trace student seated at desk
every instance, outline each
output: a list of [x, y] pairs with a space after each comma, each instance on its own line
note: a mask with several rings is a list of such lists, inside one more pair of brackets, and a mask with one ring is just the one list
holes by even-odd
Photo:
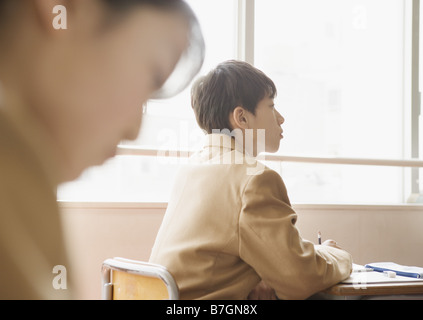
[[272, 288], [279, 299], [304, 299], [348, 277], [352, 269], [352, 259], [350, 254], [336, 246], [336, 242], [330, 241], [316, 246], [309, 241], [302, 239], [295, 225], [297, 216], [290, 204], [285, 186], [279, 174], [254, 159], [261, 152], [276, 152], [283, 137], [281, 126], [285, 120], [275, 108], [273, 100], [276, 94], [275, 84], [264, 73], [245, 62], [227, 61], [219, 65], [207, 75], [196, 82], [192, 90], [192, 104], [199, 126], [207, 132], [204, 148], [190, 158], [189, 164], [180, 171], [149, 261], [163, 265], [173, 274], [179, 287], [181, 299], [246, 299], [258, 285]]

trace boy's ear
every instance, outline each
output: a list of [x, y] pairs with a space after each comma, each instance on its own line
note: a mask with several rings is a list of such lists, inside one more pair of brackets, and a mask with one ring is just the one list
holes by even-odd
[[233, 111], [230, 116], [230, 123], [233, 129], [237, 128], [244, 129], [248, 129], [248, 119], [247, 110], [240, 106], [237, 106]]

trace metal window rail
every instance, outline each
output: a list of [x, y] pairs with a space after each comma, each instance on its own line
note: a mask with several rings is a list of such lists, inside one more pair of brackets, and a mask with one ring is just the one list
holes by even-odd
[[[362, 158], [352, 158], [330, 157], [306, 156], [282, 155], [265, 154], [257, 156], [259, 160], [282, 162], [293, 162], [314, 163], [327, 164], [350, 165], [384, 166], [399, 167], [407, 167], [418, 168], [423, 167], [423, 160], [413, 159], [384, 159]], [[149, 156], [171, 157], [182, 158], [188, 157], [194, 153], [194, 151], [180, 150], [164, 150], [139, 148], [130, 146], [118, 146], [117, 151], [117, 155]]]
[[[411, 156], [418, 159], [420, 151], [419, 149], [420, 143], [419, 141], [420, 127], [419, 123], [421, 111], [421, 97], [419, 89], [419, 75], [420, 69], [419, 65], [420, 61], [420, 42], [419, 44], [420, 37], [419, 33], [420, 29], [420, 0], [412, 0], [412, 30], [411, 53], [411, 120]], [[420, 177], [418, 169], [412, 169], [412, 193], [419, 193], [419, 179]]]

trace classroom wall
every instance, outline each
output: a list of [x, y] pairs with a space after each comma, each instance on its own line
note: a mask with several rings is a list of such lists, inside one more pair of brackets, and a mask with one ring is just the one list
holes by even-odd
[[[149, 254], [166, 208], [166, 204], [132, 204], [60, 203], [61, 212], [71, 265], [67, 270], [75, 279], [74, 286], [77, 299], [101, 299], [101, 264], [105, 259], [117, 256], [133, 259], [148, 260]], [[423, 206], [413, 205], [396, 206], [324, 205], [293, 205], [299, 215], [297, 225], [303, 238], [317, 242], [317, 231], [321, 231], [323, 240], [330, 238], [335, 240], [353, 255], [354, 262], [361, 264], [379, 261], [392, 261], [402, 264], [423, 266], [423, 255], [421, 250], [423, 243]]]

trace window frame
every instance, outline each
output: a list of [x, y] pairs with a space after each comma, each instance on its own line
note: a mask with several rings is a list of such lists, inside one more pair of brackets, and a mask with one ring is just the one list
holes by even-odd
[[[324, 157], [285, 155], [276, 155], [266, 154], [258, 157], [262, 160], [281, 162], [301, 162], [327, 164], [352, 165], [385, 166], [408, 168], [412, 168], [410, 181], [412, 194], [419, 194], [419, 168], [423, 168], [423, 160], [419, 160], [419, 132], [420, 102], [419, 79], [419, 53], [420, 39], [419, 35], [420, 21], [420, 7], [419, 0], [412, 0], [412, 3], [406, 1], [404, 13], [406, 15], [411, 12], [411, 49], [411, 61], [405, 61], [405, 71], [408, 63], [409, 65], [409, 76], [406, 71], [403, 79], [410, 82], [411, 91], [410, 95], [411, 113], [405, 117], [411, 117], [410, 122], [411, 158], [407, 159], [387, 159], [383, 158], [379, 159], [361, 158]], [[254, 58], [255, 0], [238, 0], [237, 21], [237, 59], [245, 61], [254, 65]], [[185, 150], [169, 150], [165, 151], [161, 150], [119, 145], [117, 155], [124, 155], [149, 156], [155, 156], [184, 157], [189, 156], [193, 152]], [[407, 105], [406, 98], [403, 104]], [[408, 75], [410, 79], [405, 79]]]
[[[381, 158], [377, 159], [365, 158], [323, 157], [310, 155], [306, 156], [265, 154], [260, 155], [257, 159], [267, 161], [274, 161], [278, 163], [292, 162], [339, 165], [391, 166], [389, 167], [411, 168], [411, 173], [408, 177], [404, 171], [403, 178], [404, 189], [403, 196], [403, 205], [414, 195], [419, 195], [419, 169], [423, 167], [423, 160], [419, 160], [419, 136], [420, 132], [419, 121], [421, 104], [419, 86], [419, 55], [420, 37], [419, 33], [420, 25], [420, 7], [419, 0], [405, 0], [404, 5], [404, 21], [412, 23], [404, 27], [404, 32], [411, 34], [411, 39], [404, 37], [404, 74], [403, 81], [405, 88], [411, 88], [410, 92], [406, 92], [403, 100], [404, 108], [404, 118], [405, 126], [404, 141], [411, 141], [410, 146], [405, 146], [404, 154], [409, 154], [411, 158], [393, 159]], [[254, 66], [255, 0], [237, 0], [236, 32], [237, 36], [236, 51], [236, 59], [248, 62]], [[120, 144], [117, 148], [117, 155], [123, 155], [145, 157], [150, 157], [154, 156], [184, 158], [188, 157], [195, 151], [185, 150], [167, 150]], [[412, 194], [405, 195], [406, 191]]]

